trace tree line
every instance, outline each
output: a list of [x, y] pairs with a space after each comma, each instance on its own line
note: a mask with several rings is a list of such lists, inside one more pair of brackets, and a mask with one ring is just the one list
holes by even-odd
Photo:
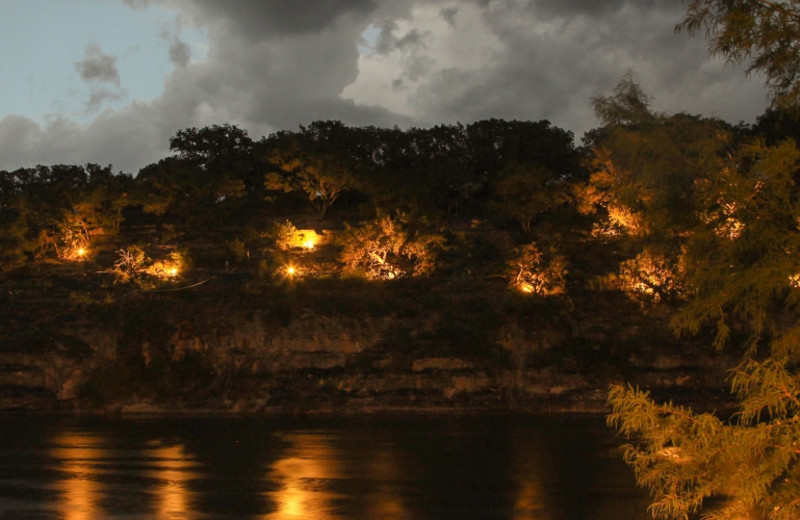
[[[229, 124], [179, 130], [170, 140], [171, 156], [143, 168], [135, 175], [112, 172], [112, 167], [55, 165], [0, 172], [1, 268], [5, 273], [32, 260], [57, 255], [69, 242], [82, 237], [87, 241], [94, 235], [119, 233], [121, 228], [151, 223], [171, 226], [184, 236], [214, 235], [215, 230], [237, 228], [265, 228], [292, 215], [313, 214], [319, 226], [349, 224], [401, 215], [410, 226], [426, 225], [431, 228], [450, 222], [490, 218], [517, 222], [526, 233], [538, 215], [569, 202], [570, 185], [585, 175], [571, 134], [548, 123], [490, 120], [467, 125], [443, 125], [428, 129], [353, 128], [336, 121], [318, 121], [296, 131], [283, 131], [255, 141], [244, 130]], [[329, 219], [331, 208], [337, 208], [337, 214]]]

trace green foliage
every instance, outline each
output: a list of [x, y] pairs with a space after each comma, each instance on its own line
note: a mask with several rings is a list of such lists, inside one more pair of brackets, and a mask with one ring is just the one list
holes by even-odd
[[791, 140], [769, 148], [758, 140], [744, 146], [731, 160], [720, 175], [703, 190], [705, 205], [701, 212], [702, 220], [686, 245], [687, 278], [694, 290], [694, 295], [673, 323], [678, 330], [693, 333], [707, 323], [715, 324], [718, 331], [716, 346], [721, 347], [728, 338], [732, 325], [747, 326], [750, 352], [754, 352], [763, 339], [771, 339], [775, 354], [797, 359], [800, 354], [797, 344], [782, 338], [794, 339], [800, 330], [797, 322], [800, 300], [792, 281], [800, 270], [797, 259], [800, 254], [800, 233], [797, 218], [800, 213], [800, 195], [793, 179], [800, 164], [800, 152]]
[[[600, 212], [614, 226], [633, 236], [669, 245], [696, 225], [698, 216], [697, 207], [699, 194], [706, 182], [713, 182], [723, 169], [723, 161], [730, 150], [733, 137], [730, 126], [720, 121], [682, 114], [669, 116], [647, 112], [648, 117], [638, 116], [636, 124], [619, 124], [613, 117], [593, 141], [590, 181], [582, 193], [581, 208], [584, 213]], [[618, 111], [626, 113], [635, 109], [621, 106]], [[631, 78], [624, 78], [621, 82], [624, 86]], [[606, 101], [613, 106], [617, 101]]]
[[[614, 411], [607, 418], [609, 424], [634, 441], [624, 447], [624, 460], [632, 466], [639, 483], [651, 489], [654, 499], [649, 511], [656, 519], [686, 519], [703, 508], [707, 519], [765, 518], [772, 520], [793, 520], [800, 516], [800, 480], [800, 442], [800, 423], [797, 419], [800, 385], [780, 367], [770, 362], [759, 364], [751, 362], [740, 369], [737, 386], [747, 394], [740, 415], [728, 424], [712, 414], [700, 414], [672, 403], [656, 404], [647, 393], [633, 387], [611, 386], [608, 400]], [[765, 411], [765, 403], [773, 400], [778, 394], [785, 400], [780, 410], [770, 405], [773, 412], [759, 421], [754, 420]], [[703, 506], [713, 497], [722, 499], [720, 506], [707, 511]], [[755, 397], [749, 384], [755, 384], [761, 397]]]
[[593, 107], [597, 116], [605, 125], [612, 126], [637, 125], [649, 123], [656, 117], [650, 110], [651, 99], [642, 90], [640, 86], [634, 81], [633, 71], [627, 71], [615, 87], [613, 96], [601, 96], [592, 99]]
[[[608, 119], [611, 124], [594, 135], [596, 173], [591, 177], [584, 203], [603, 210], [622, 227], [627, 227], [631, 241], [640, 244], [641, 253], [621, 265], [621, 277], [629, 286], [658, 297], [686, 298], [671, 323], [678, 334], [696, 334], [709, 325], [717, 331], [713, 346], [740, 350], [743, 363], [733, 371], [732, 387], [739, 401], [739, 411], [729, 421], [669, 403], [657, 404], [647, 393], [631, 387], [612, 386], [608, 399], [613, 411], [607, 422], [633, 441], [625, 447], [625, 460], [633, 467], [638, 483], [651, 489], [654, 499], [649, 511], [658, 519], [688, 519], [701, 511], [710, 519], [766, 518], [784, 520], [800, 518], [800, 466], [800, 421], [798, 415], [800, 400], [800, 275], [799, 191], [795, 180], [800, 167], [800, 153], [791, 139], [768, 146], [760, 139], [741, 139], [720, 123], [683, 116], [654, 115], [637, 121]], [[770, 2], [725, 2], [726, 6], [765, 8]], [[692, 2], [693, 8], [722, 2]]]
[[499, 214], [517, 221], [525, 234], [530, 234], [535, 220], [539, 215], [549, 212], [570, 201], [571, 196], [568, 184], [555, 173], [541, 165], [527, 165], [519, 163], [512, 163], [503, 170], [495, 185], [495, 200], [494, 209]]
[[288, 220], [275, 222], [274, 222], [267, 232], [267, 236], [271, 238], [279, 249], [283, 250], [287, 250], [291, 248], [293, 244], [294, 238], [297, 233], [297, 228]]
[[800, 102], [800, 50], [797, 45], [800, 35], [800, 3], [796, 0], [775, 1], [759, 0], [687, 0], [688, 6], [684, 20], [676, 26], [676, 31], [686, 30], [692, 35], [702, 31], [707, 39], [711, 54], [722, 57], [729, 61], [737, 63], [747, 63], [747, 73], [759, 72], [765, 76], [767, 86], [777, 106], [796, 108]]
[[271, 136], [269, 141], [265, 144], [267, 157], [277, 170], [267, 174], [265, 178], [265, 188], [269, 191], [281, 191], [285, 193], [297, 192], [302, 193], [320, 218], [324, 218], [331, 207], [346, 189], [350, 188], [353, 183], [350, 162], [344, 154], [320, 146], [313, 137], [309, 139], [307, 134], [295, 135], [285, 131]]

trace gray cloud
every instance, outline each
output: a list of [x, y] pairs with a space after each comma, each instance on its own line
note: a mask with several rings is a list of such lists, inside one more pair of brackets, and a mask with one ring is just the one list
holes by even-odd
[[[181, 23], [198, 25], [210, 39], [206, 60], [189, 61], [188, 49], [174, 30], [164, 34], [175, 68], [165, 83], [161, 96], [151, 102], [134, 102], [122, 110], [100, 112], [91, 123], [83, 126], [62, 118], [41, 125], [23, 117], [8, 116], [0, 121], [0, 168], [8, 169], [31, 164], [101, 162], [132, 173], [168, 154], [168, 138], [182, 128], [227, 122], [246, 128], [254, 138], [321, 119], [338, 119], [349, 125], [420, 126], [495, 118], [531, 120], [548, 119], [555, 125], [574, 131], [577, 138], [596, 125], [589, 98], [610, 92], [624, 71], [632, 68], [645, 91], [654, 98], [654, 109], [670, 112], [685, 111], [728, 119], [750, 121], [766, 107], [763, 88], [757, 77], [745, 82], [741, 70], [707, 58], [705, 41], [672, 34], [673, 25], [682, 17], [682, 4], [673, 0], [488, 0], [227, 0], [122, 0], [133, 9], [157, 5], [179, 10]], [[120, 83], [114, 60], [95, 45], [75, 67], [83, 79], [95, 86], [95, 109], [99, 109], [106, 95], [120, 95], [109, 87]], [[380, 33], [371, 52], [359, 54], [360, 37], [369, 26]]]
[[93, 42], [88, 44], [85, 50], [85, 56], [83, 60], [75, 63], [75, 68], [78, 72], [83, 80], [91, 82], [108, 83], [113, 83], [119, 87], [120, 79], [116, 66], [116, 58], [112, 56], [105, 54], [97, 43]]
[[[385, 24], [375, 52], [394, 56], [394, 68], [383, 58], [372, 59], [373, 66], [385, 68], [387, 89], [403, 90], [404, 112], [415, 115], [424, 125], [459, 121], [464, 123], [491, 117], [526, 119], [550, 119], [553, 124], [573, 130], [577, 137], [597, 124], [591, 108], [590, 98], [610, 92], [621, 75], [632, 68], [642, 86], [655, 100], [655, 108], [669, 112], [688, 111], [735, 121], [742, 119], [750, 121], [766, 107], [759, 81], [743, 81], [743, 70], [708, 59], [705, 41], [673, 34], [673, 26], [682, 16], [682, 8], [672, 1], [660, 0], [644, 4], [630, 0], [583, 1], [575, 0], [504, 1], [476, 0], [472, 2], [444, 2], [440, 17], [453, 29], [426, 36], [426, 46], [408, 46], [400, 52], [383, 42], [397, 40], [400, 29], [408, 30], [408, 24]], [[459, 47], [482, 39], [487, 43], [475, 51], [485, 51], [486, 58], [475, 63], [464, 63], [472, 54], [454, 54], [448, 60], [432, 49]], [[357, 98], [361, 95], [376, 103], [378, 85], [374, 82], [358, 91], [353, 87], [347, 92]], [[469, 31], [471, 39], [464, 41], [458, 37], [458, 30]], [[419, 64], [425, 59], [425, 68], [420, 74]], [[416, 24], [430, 15], [426, 12]]]
[[110, 100], [111, 101], [122, 99], [124, 95], [123, 91], [117, 90], [112, 90], [101, 87], [93, 87], [90, 92], [90, 96], [87, 102], [87, 112], [92, 113], [100, 109], [103, 103]]
[[176, 38], [170, 43], [169, 52], [170, 59], [173, 64], [181, 67], [185, 67], [189, 64], [191, 56], [190, 46]]
[[299, 34], [320, 31], [328, 28], [339, 19], [347, 16], [364, 17], [376, 8], [376, 0], [227, 0], [223, 2], [216, 0], [185, 0], [202, 20], [224, 20], [240, 34], [251, 40], [258, 40], [291, 34]]
[[376, 43], [375, 51], [381, 54], [386, 54], [394, 50], [405, 50], [425, 47], [425, 40], [428, 35], [427, 33], [416, 29], [410, 30], [401, 36], [395, 36], [394, 32], [397, 28], [396, 24], [392, 22], [385, 22], [382, 25], [380, 34]]

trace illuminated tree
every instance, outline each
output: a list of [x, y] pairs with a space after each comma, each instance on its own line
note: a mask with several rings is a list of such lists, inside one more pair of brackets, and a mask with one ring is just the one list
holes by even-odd
[[696, 211], [698, 183], [717, 176], [722, 169], [724, 159], [732, 147], [733, 129], [721, 121], [683, 114], [669, 115], [650, 112], [648, 99], [629, 75], [624, 75], [613, 95], [594, 99], [595, 112], [606, 125], [591, 135], [591, 173], [589, 182], [580, 190], [579, 209], [585, 213], [597, 213], [611, 226], [640, 239], [668, 243], [678, 239], [695, 226], [698, 216]]
[[293, 246], [297, 232], [297, 228], [288, 220], [281, 222], [274, 222], [267, 234], [281, 250], [289, 250]]
[[116, 283], [133, 283], [144, 289], [152, 289], [160, 283], [176, 279], [187, 266], [187, 256], [185, 252], [173, 250], [168, 253], [165, 258], [155, 260], [151, 259], [141, 247], [136, 245], [117, 251], [118, 257], [111, 272], [115, 275]]
[[444, 237], [437, 234], [413, 233], [396, 220], [388, 216], [383, 216], [355, 227], [348, 226], [341, 240], [343, 247], [340, 260], [350, 268], [362, 268], [369, 279], [391, 279], [428, 274], [435, 268], [436, 251], [444, 246]]
[[[727, 419], [667, 403], [658, 403], [636, 387], [613, 386], [608, 398], [613, 410], [607, 421], [633, 440], [626, 448], [625, 459], [633, 467], [639, 484], [649, 487], [655, 496], [650, 510], [655, 518], [686, 519], [702, 510], [705, 518], [720, 519], [759, 518], [785, 520], [800, 518], [800, 326], [800, 294], [794, 281], [800, 270], [800, 191], [795, 181], [800, 167], [800, 151], [791, 140], [770, 147], [755, 138], [718, 159], [715, 174], [700, 176], [693, 188], [695, 224], [682, 235], [684, 279], [691, 292], [671, 322], [678, 334], [695, 334], [710, 326], [716, 331], [714, 346], [740, 349], [743, 361], [732, 371], [732, 389], [739, 402], [738, 413]], [[719, 505], [708, 505], [713, 496]]]
[[634, 258], [621, 263], [619, 277], [621, 288], [635, 299], [643, 302], [654, 303], [665, 301], [674, 301], [682, 295], [685, 289], [682, 268], [664, 256], [645, 249]]
[[521, 292], [543, 296], [547, 296], [564, 294], [566, 290], [566, 271], [565, 260], [561, 255], [551, 254], [547, 261], [535, 243], [529, 243], [515, 250], [514, 254], [508, 263], [510, 278], [510, 286]]
[[138, 246], [132, 246], [125, 249], [121, 249], [117, 251], [118, 257], [114, 264], [113, 271], [118, 283], [127, 283], [136, 280], [145, 271], [147, 263], [151, 260], [147, 256], [142, 248]]

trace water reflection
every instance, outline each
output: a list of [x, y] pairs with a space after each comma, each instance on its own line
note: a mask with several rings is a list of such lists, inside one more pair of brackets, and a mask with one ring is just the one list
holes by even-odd
[[414, 419], [404, 418], [324, 419], [266, 418], [246, 420], [201, 418], [117, 421], [4, 417], [0, 435], [0, 518], [56, 518], [66, 520], [141, 520], [194, 519], [211, 520], [374, 519], [399, 520], [451, 518], [462, 520], [571, 520], [576, 517], [597, 520], [646, 520], [647, 492], [635, 487], [633, 477], [614, 449], [613, 435], [605, 429], [602, 419], [568, 421], [561, 418], [538, 421], [509, 418]]
[[181, 444], [172, 446], [164, 446], [153, 449], [149, 456], [153, 458], [155, 467], [154, 476], [158, 484], [155, 491], [157, 498], [157, 506], [156, 511], [158, 519], [183, 518], [191, 518], [191, 493], [187, 487], [190, 480], [196, 476], [191, 470], [197, 465], [185, 454], [185, 449]]
[[517, 493], [512, 516], [513, 520], [551, 520], [550, 516], [546, 510], [544, 504], [544, 491], [541, 483], [538, 478], [534, 478], [534, 472], [527, 477], [523, 477], [519, 487]]
[[268, 480], [277, 484], [277, 490], [267, 495], [276, 506], [276, 511], [265, 516], [264, 520], [286, 520], [304, 518], [316, 518], [320, 520], [335, 518], [333, 511], [333, 501], [340, 496], [330, 491], [329, 481], [343, 477], [339, 464], [341, 457], [331, 443], [329, 437], [307, 434], [298, 434], [283, 437], [290, 444], [280, 459], [271, 464], [268, 473]]
[[57, 463], [57, 474], [62, 477], [53, 484], [60, 499], [54, 506], [64, 520], [95, 520], [113, 515], [115, 510], [132, 507], [154, 519], [194, 519], [193, 504], [193, 494], [189, 488], [189, 483], [200, 476], [195, 472], [198, 465], [181, 444], [166, 444], [159, 440], [147, 442], [142, 445], [114, 445], [114, 439], [100, 434], [76, 433], [57, 433], [51, 440], [52, 448], [49, 454]]
[[98, 465], [106, 456], [102, 437], [88, 434], [61, 434], [54, 439], [55, 446], [51, 451], [52, 456], [61, 463], [59, 469], [65, 477], [56, 486], [62, 493], [63, 501], [58, 508], [64, 520], [93, 520], [99, 517], [98, 501], [101, 492], [97, 481]]
[[396, 460], [397, 455], [391, 448], [391, 444], [371, 439], [353, 444], [348, 436], [326, 434], [322, 432], [305, 432], [280, 436], [281, 440], [286, 446], [275, 461], [269, 464], [266, 480], [275, 485], [275, 490], [267, 494], [273, 510], [264, 516], [264, 520], [316, 519], [323, 520], [359, 518], [378, 518], [386, 520], [409, 520], [411, 516], [398, 490], [398, 482], [410, 480], [413, 476], [402, 474]]

